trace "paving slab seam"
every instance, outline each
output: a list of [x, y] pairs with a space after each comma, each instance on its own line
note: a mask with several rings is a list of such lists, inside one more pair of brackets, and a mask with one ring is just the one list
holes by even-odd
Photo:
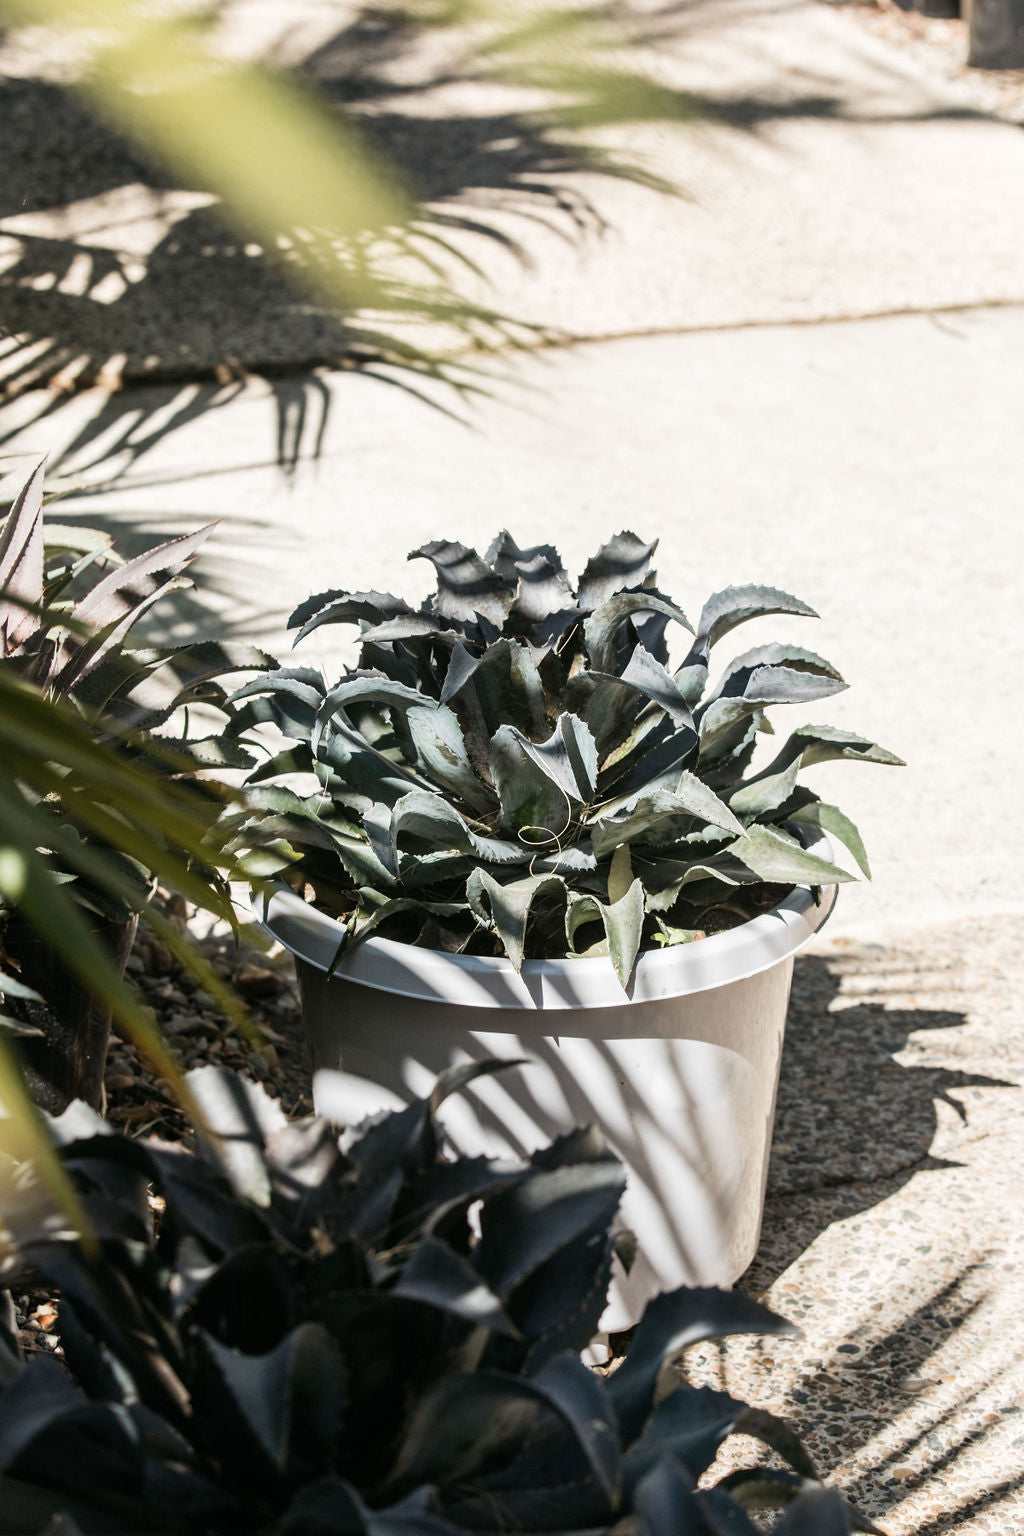
[[[869, 309], [855, 314], [839, 312], [804, 316], [756, 318], [709, 324], [681, 324], [583, 334], [557, 334], [492, 349], [482, 357], [474, 348], [454, 349], [441, 355], [443, 361], [456, 366], [468, 358], [485, 367], [488, 360], [535, 356], [624, 342], [711, 336], [760, 331], [801, 330], [914, 318], [969, 317], [997, 312], [1024, 312], [1024, 295], [1011, 299], [974, 300], [938, 305]], [[207, 365], [157, 366], [143, 372], [114, 373], [105, 367], [83, 371], [70, 380], [57, 375], [48, 380], [34, 379], [24, 385], [0, 386], [0, 403], [10, 402], [33, 392], [50, 393], [56, 398], [73, 396], [99, 387], [115, 394], [127, 387], [161, 386], [212, 381], [222, 385], [254, 378], [287, 378], [325, 370], [356, 375], [399, 366], [383, 355], [360, 357], [339, 352], [312, 353], [293, 359], [228, 359]]]

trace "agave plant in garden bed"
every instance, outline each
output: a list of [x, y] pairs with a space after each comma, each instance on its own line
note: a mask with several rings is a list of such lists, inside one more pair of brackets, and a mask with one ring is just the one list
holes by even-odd
[[153, 604], [189, 582], [183, 574], [210, 531], [206, 528], [123, 561], [101, 533], [44, 519], [42, 463], [23, 482], [0, 529], [0, 735], [7, 778], [0, 788], [0, 832], [9, 855], [0, 884], [0, 995], [5, 1001], [2, 1028], [27, 1035], [23, 1052], [36, 1092], [53, 1109], [77, 1095], [99, 1103], [110, 1018], [109, 986], [124, 966], [138, 913], [146, 907], [158, 876], [225, 918], [232, 914], [222, 875], [234, 867], [216, 831], [226, 795], [206, 777], [209, 769], [250, 767], [252, 760], [238, 744], [211, 732], [197, 737], [173, 726], [195, 702], [215, 707], [227, 697], [223, 676], [266, 667], [271, 658], [259, 650], [203, 643], [171, 648], [132, 648], [130, 630]]
[[[649, 1305], [620, 1368], [603, 1378], [580, 1362], [603, 1305], [624, 1172], [593, 1131], [576, 1130], [519, 1164], [443, 1156], [434, 1112], [478, 1067], [441, 1081], [430, 1097], [359, 1128], [343, 1145], [323, 1120], [288, 1124], [262, 1091], [220, 1068], [203, 1068], [190, 1079], [207, 1124], [200, 1150], [121, 1139], [82, 1105], [74, 1105], [54, 1126], [99, 1246], [91, 1255], [77, 1236], [24, 1204], [9, 1215], [19, 1228], [0, 1257], [3, 1284], [59, 1286], [58, 1326], [64, 1359], [23, 1360], [0, 1308], [0, 1532], [31, 1536], [63, 1512], [62, 1531], [260, 1533], [264, 1536], [457, 1536], [462, 1531], [604, 1531], [630, 1516], [640, 1536], [756, 1536], [745, 1507], [789, 1506], [775, 1528], [780, 1536], [822, 1536], [874, 1528], [821, 1482], [806, 1451], [789, 1425], [722, 1392], [662, 1378], [662, 1366], [693, 1342], [740, 1333], [784, 1334], [789, 1325], [743, 1294], [698, 1290], [663, 1295]], [[776, 1465], [753, 1467], [712, 1483], [707, 1475], [722, 1442], [734, 1432], [754, 1436], [776, 1453]]]
[[[279, 824], [319, 905], [342, 918], [349, 940], [378, 934], [449, 952], [508, 956], [518, 969], [526, 958], [606, 953], [625, 986], [641, 949], [687, 942], [751, 918], [793, 885], [823, 886], [852, 877], [804, 845], [803, 829], [823, 829], [845, 846], [865, 874], [869, 869], [860, 838], [848, 818], [797, 780], [801, 769], [832, 758], [898, 763], [893, 754], [845, 730], [819, 726], [797, 728], [764, 766], [753, 759], [771, 705], [814, 702], [845, 688], [837, 669], [815, 653], [789, 644], [762, 645], [734, 657], [711, 682], [710, 649], [745, 620], [773, 614], [816, 616], [805, 602], [773, 588], [744, 585], [716, 593], [705, 603], [694, 632], [682, 609], [657, 589], [650, 567], [655, 546], [625, 532], [598, 550], [574, 587], [551, 545], [521, 550], [503, 533], [482, 558], [460, 544], [436, 541], [413, 553], [435, 565], [438, 592], [418, 609], [387, 593], [330, 591], [311, 598], [291, 616], [300, 640], [326, 623], [359, 625], [360, 666], [329, 687], [313, 668], [281, 668], [251, 681], [235, 695], [238, 727], [270, 720], [290, 743], [251, 775], [253, 807]], [[669, 663], [671, 630], [694, 634], [680, 665]], [[316, 786], [303, 794], [293, 775], [315, 773]]]

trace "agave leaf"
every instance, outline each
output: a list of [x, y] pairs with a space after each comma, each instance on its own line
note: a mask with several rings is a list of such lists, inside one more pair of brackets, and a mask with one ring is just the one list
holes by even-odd
[[[626, 742], [645, 703], [652, 703], [671, 718], [678, 728], [689, 731], [696, 743], [694, 723], [689, 709], [670, 674], [642, 645], [637, 645], [621, 676], [590, 670], [580, 672], [570, 679], [563, 692], [564, 699], [588, 724], [597, 742], [602, 757], [609, 757], [606, 766], [612, 766], [619, 756], [608, 756]], [[628, 742], [621, 755], [631, 750], [641, 736], [647, 735], [655, 722], [646, 717], [635, 742]]]
[[371, 592], [349, 592], [335, 589], [309, 597], [294, 610], [288, 621], [288, 629], [299, 628], [295, 644], [323, 624], [365, 621], [372, 626], [412, 612], [407, 602], [388, 593]]
[[34, 610], [43, 602], [44, 553], [42, 500], [45, 464], [44, 458], [36, 466], [18, 492], [0, 535], [0, 657], [9, 656], [37, 630], [40, 620]]
[[759, 1531], [743, 1508], [718, 1486], [697, 1491], [696, 1500], [701, 1515], [705, 1521], [705, 1528], [695, 1532], [695, 1536], [711, 1536], [759, 1536]]
[[[526, 1443], [546, 1408], [565, 1421], [579, 1438], [594, 1430], [577, 1420], [577, 1404], [564, 1389], [556, 1401], [536, 1380], [481, 1369], [470, 1375], [452, 1374], [437, 1381], [418, 1399], [404, 1428], [401, 1446], [384, 1493], [385, 1498], [427, 1484], [444, 1487], [476, 1482], [497, 1456], [506, 1462]], [[436, 1432], [443, 1423], [444, 1435]]]
[[[693, 1480], [678, 1460], [667, 1451], [645, 1474], [633, 1493], [632, 1507], [646, 1536], [692, 1536], [722, 1536], [728, 1528], [714, 1524], [706, 1518], [694, 1489]], [[748, 1521], [750, 1531], [756, 1533], [756, 1528]]]
[[688, 704], [671, 674], [642, 644], [638, 644], [621, 675], [621, 680], [636, 689], [667, 714], [678, 728], [694, 728], [694, 721]]
[[735, 1425], [735, 1431], [759, 1439], [781, 1457], [800, 1475], [808, 1479], [817, 1479], [818, 1473], [816, 1467], [799, 1437], [789, 1424], [770, 1412], [744, 1405]]
[[737, 625], [755, 617], [782, 614], [818, 617], [817, 612], [800, 600], [777, 589], [752, 585], [723, 589], [712, 595], [705, 604], [699, 619], [695, 641], [682, 666], [675, 675], [681, 690], [692, 705], [699, 700], [707, 681], [710, 648]]
[[186, 1073], [186, 1080], [202, 1115], [205, 1141], [236, 1195], [264, 1208], [270, 1206], [271, 1182], [265, 1154], [267, 1138], [285, 1128], [286, 1120], [278, 1102], [270, 1098], [261, 1085], [246, 1080], [222, 1066], [208, 1065]]
[[621, 1471], [621, 1447], [615, 1413], [604, 1380], [584, 1365], [577, 1353], [567, 1350], [550, 1358], [530, 1380], [571, 1427], [588, 1463], [613, 1508], [618, 1496]]
[[283, 819], [286, 824], [290, 818], [301, 824], [303, 840], [317, 847], [334, 850], [335, 838], [330, 828], [323, 823], [319, 814], [320, 807], [317, 802], [298, 795], [284, 786], [270, 785], [250, 789], [246, 796], [246, 812], [243, 819], [247, 823], [252, 813]]
[[745, 683], [743, 693], [725, 695], [713, 699], [699, 711], [699, 725], [702, 757], [719, 756], [727, 746], [733, 744], [733, 728], [749, 716], [755, 716], [760, 726], [760, 712], [763, 706], [774, 704], [812, 702], [844, 690], [847, 685], [830, 673], [820, 673], [791, 667], [758, 665], [736, 676]]
[[586, 725], [573, 714], [562, 714], [547, 741], [535, 744], [512, 726], [500, 726], [491, 739], [489, 759], [490, 773], [499, 797], [503, 824], [518, 831], [529, 827], [543, 828], [559, 837], [567, 831], [573, 819], [573, 806], [589, 801], [595, 792], [597, 771], [597, 747]]
[[738, 816], [750, 820], [778, 809], [789, 800], [794, 791], [800, 764], [795, 761], [790, 767], [777, 774], [742, 784], [728, 795], [729, 808]]
[[617, 790], [613, 804], [623, 804], [632, 796], [657, 787], [672, 787], [678, 775], [698, 755], [699, 737], [695, 730], [686, 728], [675, 732], [668, 720], [648, 717], [641, 720], [628, 740], [608, 758], [602, 768], [602, 791]]
[[808, 725], [795, 730], [772, 763], [765, 770], [765, 774], [777, 772], [796, 760], [804, 767], [831, 760], [847, 759], [900, 766], [905, 766], [903, 760], [875, 743], [846, 730], [825, 725]]
[[401, 798], [392, 809], [390, 825], [392, 846], [397, 856], [400, 839], [407, 834], [431, 842], [441, 851], [452, 850], [471, 853], [489, 863], [506, 864], [527, 863], [531, 857], [530, 850], [520, 845], [480, 835], [473, 831], [462, 816], [438, 794], [415, 789]]
[[680, 1387], [658, 1402], [640, 1437], [630, 1448], [623, 1465], [623, 1484], [627, 1496], [667, 1452], [685, 1467], [692, 1478], [698, 1479], [713, 1462], [722, 1443], [733, 1433], [744, 1433], [761, 1440], [786, 1459], [802, 1477], [817, 1478], [815, 1468], [795, 1433], [781, 1420], [770, 1414], [755, 1411], [728, 1393], [706, 1388]]
[[743, 835], [743, 827], [731, 809], [694, 774], [685, 769], [679, 776], [673, 790], [660, 789], [635, 797], [619, 810], [594, 821], [593, 847], [599, 857], [622, 842], [636, 841], [667, 817], [693, 818], [737, 835]]
[[757, 647], [738, 656], [729, 664], [709, 698], [728, 696], [741, 696], [747, 693], [751, 675], [761, 667], [781, 667], [827, 678], [840, 685], [845, 682], [831, 663], [815, 653], [796, 646], [775, 643]]
[[635, 859], [643, 873], [647, 891], [646, 900], [647, 910], [652, 913], [667, 911], [674, 905], [686, 887], [708, 881], [732, 887], [756, 884], [759, 877], [729, 850], [721, 851], [704, 858], [695, 857], [693, 848], [686, 847], [675, 858], [670, 849], [658, 848], [656, 858], [649, 857], [646, 850]]
[[433, 1236], [420, 1238], [390, 1294], [429, 1305], [477, 1326], [482, 1326], [500, 1334], [515, 1336], [516, 1331], [497, 1296], [489, 1289], [474, 1266], [447, 1243]]
[[[808, 1488], [808, 1481], [798, 1474], [787, 1469], [758, 1466], [738, 1470], [723, 1477], [716, 1486], [719, 1490], [730, 1495], [745, 1508], [760, 1511], [787, 1506], [803, 1491]], [[811, 1487], [819, 1486], [815, 1482]]]
[[89, 1402], [55, 1360], [43, 1358], [34, 1362], [31, 1370], [23, 1369], [5, 1386], [0, 1397], [0, 1471], [6, 1471], [26, 1450], [38, 1436], [59, 1434], [61, 1420], [86, 1408]]
[[594, 610], [624, 588], [638, 586], [648, 574], [652, 557], [659, 541], [647, 545], [630, 531], [623, 531], [604, 544], [595, 555], [590, 558], [578, 583], [577, 598], [580, 608]]
[[327, 727], [333, 724], [338, 711], [347, 712], [355, 706], [377, 704], [405, 713], [412, 708], [427, 708], [435, 703], [430, 696], [381, 674], [359, 674], [346, 679], [329, 691], [320, 706], [311, 743], [315, 752]]
[[463, 645], [457, 642], [454, 646], [440, 695], [442, 702], [446, 702], [458, 695], [472, 678], [476, 670], [487, 658], [474, 655]]
[[358, 924], [351, 934], [350, 943], [342, 942], [334, 963], [338, 961], [351, 944], [361, 943], [372, 936], [387, 921], [397, 914], [404, 911], [420, 918], [420, 933], [431, 917], [450, 917], [466, 911], [465, 903], [444, 903], [428, 901], [408, 896], [385, 898], [373, 911], [368, 918]]
[[252, 680], [234, 692], [227, 702], [232, 708], [244, 700], [267, 700], [267, 712], [256, 711], [256, 720], [271, 720], [285, 736], [300, 742], [308, 742], [324, 698], [322, 679], [311, 669], [281, 669]]
[[75, 607], [72, 616], [74, 622], [101, 629], [119, 621], [157, 588], [163, 587], [191, 562], [216, 525], [211, 523], [193, 533], [168, 541], [149, 550], [111, 571]]
[[328, 1532], [343, 1536], [463, 1536], [458, 1527], [420, 1507], [419, 1490], [408, 1498], [385, 1509], [371, 1509], [364, 1504], [353, 1485], [334, 1474], [319, 1478], [299, 1491], [274, 1529], [282, 1536], [321, 1536]]
[[595, 854], [599, 859], [624, 844], [641, 841], [654, 846], [678, 843], [683, 840], [684, 829], [692, 825], [694, 819], [724, 828], [734, 835], [743, 835], [743, 828], [725, 805], [697, 779], [701, 793], [688, 793], [686, 785], [682, 795], [666, 788], [655, 789], [647, 794], [631, 797], [626, 806], [610, 815], [598, 817], [592, 822], [591, 842]]
[[538, 896], [550, 891], [557, 891], [564, 897], [566, 887], [563, 878], [556, 874], [537, 874], [503, 884], [496, 880], [484, 870], [478, 868], [473, 871], [466, 883], [466, 893], [469, 906], [479, 922], [495, 930], [517, 971], [522, 967], [527, 925], [531, 907]]
[[833, 1488], [818, 1487], [804, 1490], [792, 1501], [774, 1528], [774, 1536], [847, 1536], [852, 1529], [849, 1508], [839, 1491]]
[[378, 625], [373, 625], [363, 630], [359, 638], [361, 646], [391, 644], [397, 641], [423, 638], [437, 634], [442, 628], [441, 621], [424, 614], [407, 614], [388, 620]]
[[[654, 937], [656, 942], [666, 947], [698, 941], [707, 936], [703, 929], [683, 928], [668, 923], [659, 916], [656, 916], [657, 931]], [[650, 893], [648, 893], [648, 911], [654, 911]]]
[[529, 719], [531, 734], [541, 734], [547, 730], [548, 722], [545, 706], [545, 690], [538, 663], [526, 645], [509, 642], [509, 666], [510, 676], [515, 692], [521, 700]]
[[643, 697], [636, 688], [617, 677], [585, 669], [571, 678], [562, 692], [563, 701], [586, 723], [596, 741], [600, 757], [604, 759], [628, 738], [644, 702]]
[[700, 758], [702, 763], [713, 761], [745, 747], [756, 733], [762, 710], [760, 701], [744, 698], [720, 698], [713, 701], [701, 712], [699, 722]]
[[606, 1232], [625, 1188], [624, 1170], [617, 1162], [600, 1160], [544, 1169], [528, 1180], [500, 1191], [484, 1205], [480, 1215], [481, 1240], [477, 1252], [477, 1266], [493, 1291], [503, 1298], [512, 1311], [515, 1291], [553, 1257], [586, 1232], [593, 1237]]
[[803, 668], [778, 665], [760, 665], [752, 669], [745, 684], [743, 696], [760, 704], [812, 702], [845, 691], [848, 685], [833, 672], [819, 672]]
[[730, 846], [728, 851], [762, 880], [770, 883], [821, 886], [849, 881], [856, 878], [829, 861], [811, 853], [776, 828], [755, 824], [749, 828], [745, 837]]
[[311, 749], [308, 744], [299, 742], [272, 755], [256, 765], [246, 777], [246, 785], [254, 785], [259, 784], [268, 779], [277, 779], [294, 774], [314, 772], [314, 762]]
[[634, 879], [626, 893], [616, 901], [606, 904], [587, 893], [571, 893], [566, 912], [566, 934], [571, 954], [575, 934], [580, 925], [598, 919], [603, 924], [610, 957], [621, 985], [627, 987], [640, 945], [645, 912], [644, 890], [640, 879]]
[[495, 807], [494, 794], [478, 778], [470, 762], [458, 717], [447, 705], [435, 705], [431, 702], [429, 706], [410, 708], [406, 718], [418, 765], [429, 779], [462, 798], [473, 811], [487, 813]]
[[770, 1334], [795, 1334], [798, 1329], [741, 1292], [699, 1288], [683, 1288], [657, 1296], [647, 1304], [626, 1358], [610, 1380], [610, 1390], [619, 1420], [624, 1442], [629, 1445], [637, 1438], [649, 1416], [659, 1371], [666, 1360], [694, 1343], [741, 1333]]
[[623, 623], [635, 614], [643, 612], [659, 614], [674, 620], [692, 631], [689, 621], [679, 608], [654, 593], [642, 592], [628, 592], [612, 597], [598, 607], [586, 621], [584, 628], [586, 647], [594, 671], [615, 673], [616, 639]]
[[[347, 1375], [343, 1358], [331, 1334], [318, 1322], [303, 1322], [289, 1332], [275, 1349], [264, 1355], [250, 1355], [225, 1347], [209, 1334], [199, 1330], [209, 1358], [224, 1385], [226, 1399], [277, 1472], [286, 1474], [295, 1463], [329, 1464], [340, 1431], [347, 1394]], [[224, 1440], [233, 1438], [230, 1417], [219, 1415]]]
[[409, 559], [426, 558], [433, 564], [437, 575], [437, 592], [434, 602], [435, 611], [446, 618], [472, 623], [481, 614], [501, 629], [514, 596], [512, 583], [503, 579], [483, 561], [475, 551], [457, 542], [438, 540], [429, 543], [410, 553]]
[[133, 652], [132, 656], [151, 655], [155, 665], [164, 667], [174, 675], [181, 691], [194, 691], [204, 682], [235, 673], [254, 671], [265, 672], [274, 670], [278, 664], [273, 656], [256, 646], [217, 641], [201, 641], [167, 651]]
[[562, 614], [576, 605], [561, 558], [553, 545], [541, 545], [520, 549], [508, 533], [504, 530], [492, 543], [486, 554], [486, 562], [504, 582], [516, 582], [516, 593], [513, 606], [514, 613], [535, 624]]
[[537, 873], [577, 874], [597, 870], [597, 860], [593, 852], [578, 845], [574, 845], [546, 854], [540, 854], [533, 859], [531, 868]]
[[547, 729], [542, 681], [536, 664], [525, 647], [504, 638], [490, 645], [478, 658], [458, 643], [454, 648], [441, 692], [441, 701], [457, 705], [470, 757], [477, 767], [486, 771], [490, 740], [501, 725], [512, 725], [527, 733], [538, 734]]
[[628, 841], [615, 848], [609, 867], [607, 889], [609, 902], [614, 903], [626, 894], [633, 881], [632, 861]]
[[0, 996], [27, 1001], [40, 1002], [44, 1001], [38, 993], [8, 971], [0, 970]]
[[239, 769], [251, 769], [256, 761], [250, 750], [228, 737], [222, 735], [192, 739], [163, 738], [171, 749], [185, 753], [200, 767], [213, 767]]
[[819, 827], [837, 840], [849, 851], [865, 878], [871, 880], [869, 861], [860, 835], [855, 825], [838, 807], [817, 800], [786, 812], [786, 820]]

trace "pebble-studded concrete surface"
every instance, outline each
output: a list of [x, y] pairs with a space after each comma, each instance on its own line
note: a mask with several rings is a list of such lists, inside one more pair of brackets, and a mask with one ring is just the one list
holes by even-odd
[[[1024, 1532], [1024, 1011], [1018, 986], [1024, 927], [1018, 918], [941, 927], [881, 945], [822, 940], [815, 953], [798, 962], [788, 1029], [762, 1243], [754, 1265], [741, 1284], [799, 1325], [804, 1336], [762, 1344], [738, 1341], [701, 1353], [696, 1374], [796, 1423], [821, 1467], [888, 1536]], [[753, 1447], [737, 1442], [725, 1451], [740, 1465]]]

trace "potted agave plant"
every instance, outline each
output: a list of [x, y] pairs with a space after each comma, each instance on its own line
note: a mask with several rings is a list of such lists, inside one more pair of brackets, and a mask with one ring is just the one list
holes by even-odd
[[[605, 1323], [625, 1327], [659, 1285], [732, 1283], [751, 1261], [758, 1241], [780, 1053], [794, 955], [823, 922], [847, 873], [833, 861], [830, 836], [868, 873], [862, 842], [848, 818], [797, 781], [801, 768], [836, 757], [895, 764], [899, 759], [865, 739], [824, 725], [796, 729], [763, 766], [753, 759], [769, 705], [819, 700], [845, 687], [833, 665], [790, 644], [761, 645], [734, 658], [712, 683], [710, 649], [741, 622], [767, 614], [816, 616], [804, 602], [776, 589], [743, 585], [711, 596], [693, 629], [682, 610], [655, 587], [652, 545], [623, 532], [598, 551], [574, 586], [552, 546], [521, 549], [503, 533], [483, 557], [459, 544], [436, 541], [413, 553], [435, 565], [437, 593], [418, 609], [385, 593], [330, 591], [309, 599], [291, 618], [300, 640], [323, 624], [359, 624], [359, 665], [330, 686], [314, 668], [281, 668], [254, 679], [234, 695], [237, 730], [271, 722], [288, 741], [253, 773], [250, 818], [274, 818], [292, 863], [287, 884], [258, 901], [260, 918], [296, 956], [316, 1068], [342, 1072], [349, 1118], [409, 1096], [454, 1062], [497, 1054], [536, 1061], [513, 1085], [484, 1079], [448, 1122], [455, 1143], [491, 1154], [526, 1151], [579, 1120], [596, 1121], [632, 1171], [622, 1218], [639, 1238], [639, 1255]], [[670, 663], [670, 633], [692, 635], [679, 663]]]

